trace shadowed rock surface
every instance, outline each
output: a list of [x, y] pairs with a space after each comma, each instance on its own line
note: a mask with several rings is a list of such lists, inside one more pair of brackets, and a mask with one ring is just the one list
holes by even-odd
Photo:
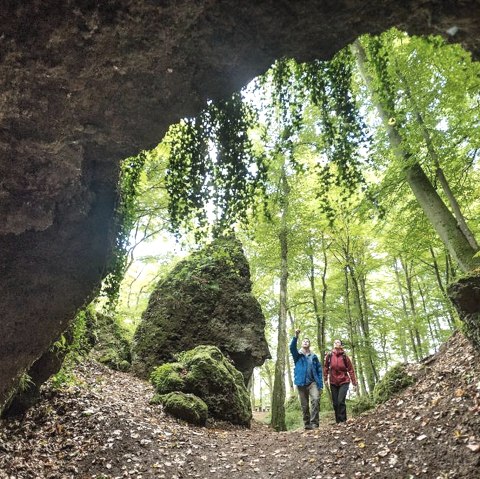
[[456, 282], [449, 286], [448, 291], [449, 296], [456, 308], [465, 326], [464, 331], [465, 335], [469, 338], [477, 349], [480, 350], [480, 271], [475, 274], [460, 279]]
[[244, 376], [246, 384], [249, 380], [255, 366], [260, 366], [270, 355], [264, 333], [265, 321], [260, 305], [251, 292], [251, 284], [249, 266], [240, 242], [235, 239], [217, 239], [209, 245], [178, 264], [167, 277], [159, 282], [150, 299], [134, 338], [133, 351], [134, 356], [133, 369], [140, 376], [147, 377], [154, 368], [160, 364], [175, 360], [176, 354], [202, 344], [216, 346], [233, 360], [234, 365]]
[[458, 1], [327, 1], [219, 0], [200, 1], [106, 0], [27, 0], [20, 2], [5, 0], [0, 5], [0, 257], [0, 405], [20, 372], [29, 368], [65, 329], [77, 310], [90, 299], [105, 273], [115, 229], [112, 218], [117, 197], [118, 160], [157, 144], [170, 124], [184, 116], [196, 114], [207, 99], [225, 97], [265, 70], [277, 57], [292, 56], [299, 60], [326, 59], [363, 32], [379, 33], [393, 25], [416, 34], [456, 32], [453, 40], [461, 42], [478, 57], [480, 49], [480, 9], [476, 0]]

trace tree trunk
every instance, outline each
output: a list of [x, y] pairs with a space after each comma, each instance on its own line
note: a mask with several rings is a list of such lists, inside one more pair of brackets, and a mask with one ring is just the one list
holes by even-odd
[[325, 331], [326, 309], [326, 279], [327, 261], [325, 251], [324, 252], [324, 267], [322, 273], [322, 284], [323, 288], [322, 293], [322, 314], [320, 311], [316, 290], [315, 275], [316, 275], [313, 251], [313, 245], [309, 244], [309, 249], [310, 251], [308, 256], [310, 264], [309, 279], [311, 293], [314, 312], [316, 323], [318, 349], [320, 357], [325, 353]]
[[288, 227], [287, 223], [288, 205], [288, 197], [289, 189], [285, 169], [283, 166], [281, 180], [281, 225], [279, 234], [280, 250], [280, 260], [281, 264], [280, 273], [280, 303], [279, 310], [277, 350], [275, 370], [275, 377], [272, 398], [272, 416], [271, 423], [273, 428], [277, 431], [286, 431], [285, 414], [285, 370], [286, 346], [287, 300], [288, 272]]
[[[394, 259], [394, 268], [397, 285], [402, 304], [403, 312], [404, 316], [404, 320], [403, 322], [405, 326], [409, 333], [410, 338], [413, 352], [416, 360], [419, 361], [420, 359], [416, 346], [412, 331], [409, 324], [409, 314], [402, 285], [400, 279], [400, 275], [397, 264], [397, 259]], [[404, 351], [404, 361], [406, 362], [407, 359]]]
[[411, 322], [413, 329], [414, 336], [416, 343], [416, 348], [420, 359], [424, 358], [424, 354], [422, 346], [422, 342], [418, 328], [417, 323], [418, 319], [413, 291], [412, 284], [412, 268], [408, 266], [407, 262], [401, 259], [401, 263], [403, 268], [406, 282], [406, 287], [410, 306], [411, 316]]
[[345, 284], [345, 307], [347, 316], [349, 331], [349, 336], [351, 347], [351, 358], [356, 372], [360, 387], [360, 394], [367, 394], [367, 387], [365, 381], [365, 376], [363, 372], [363, 369], [360, 358], [358, 356], [358, 351], [356, 346], [357, 330], [351, 311], [349, 278], [348, 267], [344, 266]]
[[373, 101], [386, 130], [390, 144], [395, 155], [404, 165], [404, 171], [405, 177], [420, 206], [452, 256], [456, 260], [463, 272], [468, 272], [480, 266], [480, 258], [473, 258], [476, 252], [458, 226], [455, 218], [440, 197], [418, 162], [412, 161], [411, 155], [403, 148], [401, 136], [397, 128], [389, 123], [389, 115], [381, 102], [375, 99], [375, 91], [372, 85], [371, 78], [366, 69], [366, 58], [365, 51], [357, 39], [352, 46], [352, 50], [356, 56], [358, 68], [368, 88], [372, 93]]
[[404, 86], [407, 98], [410, 100], [417, 122], [420, 127], [427, 149], [429, 155], [435, 166], [437, 178], [447, 199], [451, 209], [457, 221], [458, 226], [471, 246], [475, 251], [479, 251], [479, 246], [472, 232], [468, 226], [459, 204], [453, 193], [441, 167], [439, 159], [431, 137], [430, 132], [425, 123], [423, 117], [413, 96], [409, 84], [396, 64], [396, 72]]

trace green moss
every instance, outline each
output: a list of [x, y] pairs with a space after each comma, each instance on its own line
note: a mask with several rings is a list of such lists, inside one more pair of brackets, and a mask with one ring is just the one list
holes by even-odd
[[193, 424], [201, 425], [205, 425], [208, 414], [208, 408], [205, 402], [197, 396], [176, 391], [163, 395], [158, 395], [155, 397], [157, 402], [162, 404], [165, 412]]
[[358, 415], [362, 413], [375, 407], [375, 404], [371, 396], [367, 394], [365, 394], [356, 397], [350, 401], [349, 400], [350, 405], [350, 409], [353, 415]]
[[376, 405], [385, 402], [393, 396], [394, 394], [399, 392], [414, 383], [415, 379], [406, 372], [406, 364], [398, 364], [388, 371], [382, 379], [375, 386], [373, 393], [373, 399]]
[[166, 394], [175, 391], [183, 390], [185, 386], [185, 367], [180, 363], [168, 363], [155, 368], [151, 375], [151, 381], [159, 394]]
[[244, 384], [243, 376], [223, 355], [219, 349], [213, 346], [199, 346], [192, 350], [184, 352], [178, 355], [179, 362], [165, 364], [155, 369], [150, 377], [159, 395], [178, 391], [189, 394], [193, 394], [201, 398], [208, 406], [209, 414], [218, 419], [226, 420], [236, 424], [249, 425], [251, 418], [251, 411], [250, 398]]

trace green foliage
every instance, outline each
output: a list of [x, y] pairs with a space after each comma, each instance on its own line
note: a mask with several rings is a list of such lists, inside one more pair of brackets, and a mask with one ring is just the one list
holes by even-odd
[[182, 392], [175, 391], [164, 395], [156, 395], [150, 402], [162, 404], [165, 412], [193, 424], [200, 425], [205, 425], [208, 417], [208, 406], [203, 400], [193, 394], [186, 394]]
[[375, 404], [380, 404], [385, 402], [391, 398], [395, 394], [401, 391], [411, 385], [414, 384], [415, 380], [406, 370], [406, 364], [398, 364], [390, 369], [385, 375], [375, 386], [373, 393], [373, 399]]
[[97, 312], [95, 316], [96, 317], [95, 334], [95, 344], [91, 356], [98, 361], [113, 369], [118, 370], [125, 371], [129, 369], [131, 361], [131, 356], [129, 334], [127, 330], [122, 327], [117, 319]]
[[25, 392], [34, 384], [31, 377], [25, 372], [20, 376], [18, 383], [18, 390], [21, 392]]
[[52, 346], [54, 352], [61, 357], [65, 357], [60, 371], [51, 378], [52, 385], [57, 388], [64, 387], [75, 384], [77, 381], [73, 372], [74, 367], [87, 355], [93, 345], [94, 339], [92, 336], [95, 324], [95, 313], [91, 305], [78, 312], [73, 322], [67, 331]]
[[119, 201], [117, 205], [115, 214], [116, 230], [115, 244], [112, 252], [112, 256], [107, 271], [107, 275], [104, 280], [100, 294], [107, 297], [109, 305], [113, 310], [118, 299], [120, 285], [125, 273], [127, 256], [130, 234], [137, 218], [137, 191], [141, 177], [141, 173], [146, 160], [146, 152], [141, 151], [137, 156], [127, 158], [121, 163], [120, 170], [120, 176], [118, 188], [119, 192]]
[[359, 415], [362, 413], [375, 407], [375, 403], [372, 398], [369, 394], [363, 394], [365, 395], [360, 395], [349, 401], [348, 402], [351, 411], [354, 416]]
[[215, 218], [214, 234], [218, 234], [230, 228], [235, 221], [246, 219], [247, 208], [252, 205], [257, 191], [264, 179], [265, 169], [263, 157], [255, 152], [249, 136], [249, 129], [253, 127], [256, 118], [254, 110], [242, 101], [241, 94], [235, 93], [230, 100], [212, 102], [194, 119], [186, 119], [170, 128], [166, 140], [170, 148], [166, 184], [170, 199], [168, 208], [171, 220], [172, 231], [178, 234], [181, 229], [191, 230], [194, 225], [194, 233], [197, 240], [209, 233], [207, 206], [213, 206]]

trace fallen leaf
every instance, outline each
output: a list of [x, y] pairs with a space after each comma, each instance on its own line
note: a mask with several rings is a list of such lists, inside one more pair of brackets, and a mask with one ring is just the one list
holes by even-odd
[[473, 452], [477, 452], [480, 451], [480, 444], [468, 444], [467, 447], [469, 449]]

